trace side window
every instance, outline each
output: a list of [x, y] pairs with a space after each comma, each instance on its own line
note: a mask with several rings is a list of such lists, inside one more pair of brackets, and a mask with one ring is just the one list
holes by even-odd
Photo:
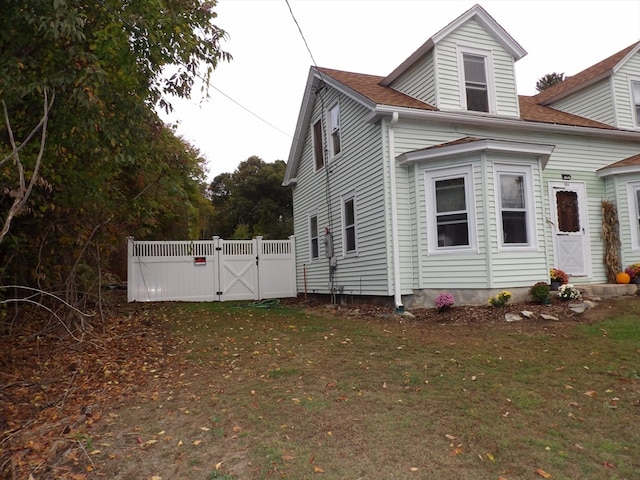
[[343, 196], [342, 212], [343, 234], [343, 246], [345, 254], [356, 253], [357, 251], [357, 241], [356, 218], [356, 206], [355, 193], [350, 193], [350, 194]]
[[319, 246], [318, 223], [318, 218], [317, 214], [311, 214], [309, 217], [309, 232], [310, 244], [309, 248], [310, 252], [310, 260], [319, 260]]
[[329, 111], [329, 121], [331, 136], [331, 152], [332, 156], [338, 155], [341, 151], [340, 119], [340, 114], [339, 105], [335, 104]]
[[496, 205], [498, 217], [497, 221], [500, 235], [499, 243], [504, 247], [534, 247], [536, 242], [536, 234], [535, 219], [533, 209], [533, 196], [532, 173], [530, 166], [506, 165], [496, 165]]
[[323, 131], [321, 119], [318, 119], [313, 125], [313, 148], [316, 171], [324, 166], [323, 141]]
[[631, 80], [632, 110], [634, 121], [636, 127], [640, 128], [640, 78]]
[[475, 220], [475, 203], [473, 198], [472, 181], [472, 166], [430, 171], [425, 172], [426, 201], [429, 251], [434, 252], [443, 252], [476, 249]]
[[633, 250], [640, 250], [640, 182], [629, 182], [627, 185], [627, 191], [630, 229], [631, 231], [631, 246]]

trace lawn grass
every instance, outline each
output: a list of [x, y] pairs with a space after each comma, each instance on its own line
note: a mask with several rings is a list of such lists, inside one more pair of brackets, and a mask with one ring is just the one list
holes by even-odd
[[[141, 402], [135, 415], [122, 408], [118, 418], [151, 437], [161, 430], [172, 437], [169, 443], [158, 442], [153, 462], [165, 462], [166, 478], [287, 479], [321, 478], [326, 479], [521, 479], [542, 478], [535, 470], [547, 472], [555, 479], [631, 479], [640, 476], [640, 299], [634, 298], [612, 303], [607, 318], [594, 322], [581, 321], [474, 324], [427, 324], [400, 322], [397, 317], [371, 318], [335, 316], [326, 311], [291, 307], [272, 309], [245, 308], [224, 304], [168, 304], [152, 309], [173, 332], [178, 375], [167, 372], [173, 383], [157, 383], [158, 395]], [[177, 440], [192, 447], [175, 453]], [[116, 467], [107, 460], [101, 466], [107, 471]]]

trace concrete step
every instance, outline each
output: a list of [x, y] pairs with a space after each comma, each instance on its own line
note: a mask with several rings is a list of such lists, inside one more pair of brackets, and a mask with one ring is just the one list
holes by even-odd
[[634, 284], [590, 284], [588, 285], [575, 285], [577, 287], [585, 298], [593, 298], [597, 297], [602, 298], [612, 298], [624, 296], [629, 296], [638, 294], [638, 285]]

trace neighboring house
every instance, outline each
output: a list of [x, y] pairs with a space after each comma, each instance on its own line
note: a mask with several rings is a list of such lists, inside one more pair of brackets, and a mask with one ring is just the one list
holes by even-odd
[[428, 40], [386, 77], [311, 67], [283, 183], [293, 188], [294, 224], [297, 247], [298, 292], [352, 296], [392, 297], [399, 310], [408, 304], [432, 306], [435, 295], [445, 290], [453, 293], [458, 303], [483, 303], [495, 292], [506, 288], [523, 298], [530, 286], [539, 281], [548, 281], [550, 267], [566, 270], [574, 284], [606, 283], [601, 208], [603, 198], [615, 202], [618, 210], [623, 266], [640, 261], [640, 42], [533, 97], [517, 96], [514, 64], [527, 53], [480, 5], [476, 5]]

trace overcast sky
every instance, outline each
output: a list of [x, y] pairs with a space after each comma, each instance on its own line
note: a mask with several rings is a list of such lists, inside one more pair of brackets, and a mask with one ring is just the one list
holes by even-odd
[[[570, 76], [640, 40], [640, 0], [553, 0], [488, 0], [484, 1], [460, 0], [289, 0], [289, 4], [318, 66], [374, 75], [387, 75], [428, 39], [478, 2], [528, 53], [516, 65], [518, 94], [534, 95], [536, 80], [547, 73], [558, 72]], [[224, 172], [233, 172], [241, 161], [255, 154], [267, 162], [287, 160], [309, 69], [313, 62], [295, 23], [285, 0], [219, 0], [217, 26], [229, 32], [223, 48], [235, 58], [229, 63], [221, 63], [213, 73], [209, 99], [203, 99], [197, 91], [189, 101], [173, 100], [175, 111], [164, 120], [178, 125], [178, 133], [199, 149], [208, 162], [209, 180]]]

